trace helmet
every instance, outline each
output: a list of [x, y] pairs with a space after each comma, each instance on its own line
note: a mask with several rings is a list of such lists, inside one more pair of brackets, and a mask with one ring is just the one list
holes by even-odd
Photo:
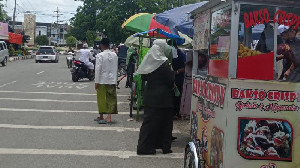
[[84, 48], [88, 48], [88, 44], [86, 43], [84, 44], [83, 45]]

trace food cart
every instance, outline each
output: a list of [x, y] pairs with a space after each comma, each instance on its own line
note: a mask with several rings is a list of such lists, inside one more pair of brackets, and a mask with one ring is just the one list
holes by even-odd
[[193, 92], [191, 106], [191, 141], [187, 145], [185, 150], [184, 167], [235, 168], [300, 168], [300, 84], [277, 80], [281, 72], [280, 66], [276, 61], [279, 42], [278, 26], [285, 25], [294, 30], [299, 29], [300, 23], [300, 0], [210, 0], [207, 4], [193, 11], [194, 23], [193, 68]]

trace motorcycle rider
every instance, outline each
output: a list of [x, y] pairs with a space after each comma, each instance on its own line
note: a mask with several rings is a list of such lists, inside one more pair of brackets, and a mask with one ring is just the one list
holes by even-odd
[[91, 74], [94, 73], [94, 65], [91, 61], [90, 63], [90, 58], [93, 62], [94, 59], [95, 61], [95, 59], [90, 51], [89, 47], [88, 49], [88, 44], [86, 43], [84, 44], [83, 45], [83, 49], [80, 49], [80, 56], [79, 60], [83, 62], [84, 62], [84, 63], [88, 68], [90, 70]]

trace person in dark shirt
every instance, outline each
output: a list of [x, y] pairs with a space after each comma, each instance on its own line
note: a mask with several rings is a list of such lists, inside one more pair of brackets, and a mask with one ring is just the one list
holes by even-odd
[[288, 81], [293, 82], [300, 82], [300, 31], [298, 30], [293, 29], [290, 33], [290, 37], [293, 38], [293, 41], [290, 45], [292, 52], [293, 53], [291, 58], [292, 62], [292, 64], [288, 70], [286, 71], [285, 76], [286, 77]]
[[169, 40], [168, 43], [168, 45], [175, 47], [175, 48], [177, 51], [177, 58], [173, 58], [172, 63], [172, 67], [174, 71], [175, 75], [175, 83], [180, 93], [180, 95], [179, 96], [175, 96], [174, 101], [174, 105], [175, 105], [174, 109], [174, 113], [175, 119], [179, 118], [181, 117], [179, 113], [180, 109], [181, 99], [182, 92], [184, 80], [185, 66], [186, 59], [186, 55], [183, 50], [179, 49], [177, 45], [176, 41]]

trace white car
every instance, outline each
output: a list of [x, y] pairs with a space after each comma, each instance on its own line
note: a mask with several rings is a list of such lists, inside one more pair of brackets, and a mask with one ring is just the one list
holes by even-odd
[[0, 64], [1, 62], [2, 66], [6, 66], [7, 65], [8, 57], [9, 57], [8, 50], [6, 43], [4, 41], [0, 41]]
[[36, 53], [36, 57], [35, 59], [36, 63], [42, 62], [46, 62], [48, 61], [58, 63], [59, 59], [58, 55], [54, 47], [52, 46], [41, 46]]

